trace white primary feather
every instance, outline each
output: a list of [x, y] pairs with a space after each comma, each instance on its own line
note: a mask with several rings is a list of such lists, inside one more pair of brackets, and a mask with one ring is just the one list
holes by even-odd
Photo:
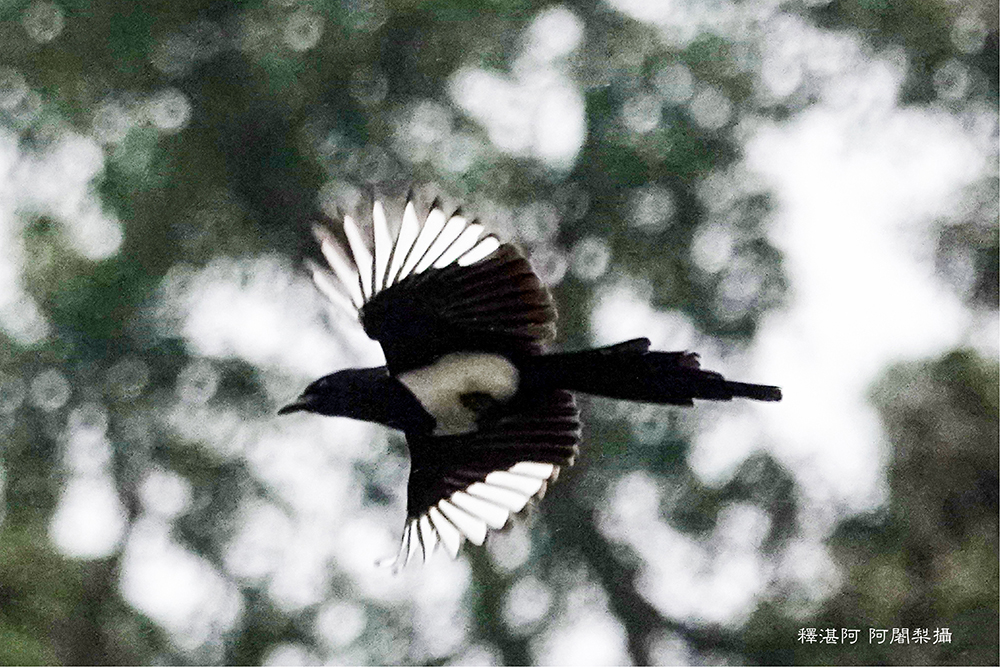
[[368, 248], [363, 241], [361, 233], [353, 219], [349, 216], [344, 216], [344, 228], [359, 276], [363, 295], [365, 302], [373, 296], [373, 258]]
[[418, 520], [412, 520], [407, 523], [406, 534], [406, 555], [403, 567], [410, 562], [417, 553], [419, 548], [418, 524]]
[[421, 260], [444, 226], [446, 222], [445, 214], [438, 208], [434, 208], [429, 213], [414, 244], [412, 249], [404, 264], [399, 277], [400, 281], [413, 274], [415, 265]]
[[461, 533], [441, 512], [437, 507], [431, 507], [427, 513], [428, 518], [436, 531], [442, 544], [452, 559], [456, 559], [461, 543]]
[[420, 516], [417, 523], [419, 532], [418, 531], [424, 562], [427, 562], [434, 550], [438, 542], [437, 534], [430, 522], [428, 516], [425, 514]]
[[477, 224], [470, 224], [465, 227], [447, 250], [443, 252], [433, 265], [434, 268], [443, 268], [455, 262], [473, 248], [484, 230], [484, 226]]
[[503, 528], [511, 514], [520, 512], [534, 496], [541, 498], [549, 482], [555, 479], [560, 467], [548, 463], [527, 461], [518, 463], [508, 469], [490, 473], [484, 482], [475, 482], [463, 491], [455, 491], [450, 498], [441, 500], [418, 518], [408, 521], [404, 528], [399, 553], [391, 563], [397, 572], [411, 561], [416, 552], [419, 538], [425, 563], [430, 556], [435, 544], [440, 541], [452, 559], [457, 558], [463, 537], [478, 546], [483, 544], [489, 531]]
[[449, 219], [444, 227], [424, 256], [414, 269], [415, 274], [422, 273], [432, 266], [445, 252], [459, 236], [465, 228], [468, 223], [465, 218], [458, 216], [454, 216]]
[[469, 541], [478, 546], [482, 545], [485, 539], [487, 531], [487, 526], [484, 521], [459, 508], [447, 500], [440, 500], [437, 506], [445, 516]]
[[412, 527], [414, 522], [410, 521], [404, 527], [399, 549], [395, 557], [391, 558], [384, 558], [376, 561], [377, 567], [391, 567], [396, 574], [409, 562], [410, 558], [412, 535]]
[[531, 498], [531, 494], [525, 494], [506, 488], [477, 481], [466, 489], [467, 493], [478, 498], [488, 501], [506, 509], [513, 513], [520, 512]]
[[450, 500], [454, 505], [485, 522], [491, 529], [500, 529], [505, 525], [510, 513], [506, 508], [461, 491], [452, 494]]
[[345, 306], [342, 296], [350, 302], [347, 309], [355, 314], [367, 302], [380, 292], [410, 277], [432, 268], [441, 269], [451, 265], [468, 266], [488, 257], [500, 247], [500, 241], [492, 235], [483, 236], [484, 226], [458, 215], [449, 218], [436, 205], [421, 224], [412, 201], [407, 202], [398, 228], [394, 236], [382, 202], [375, 201], [372, 208], [372, 227], [369, 234], [364, 234], [356, 221], [350, 216], [343, 216], [343, 230], [348, 244], [341, 244], [328, 229], [320, 225], [313, 227], [324, 257], [332, 272], [318, 272], [310, 265], [314, 281], [321, 291], [340, 306]]
[[458, 266], [468, 266], [484, 259], [497, 250], [501, 245], [499, 239], [491, 235], [482, 239], [470, 250], [457, 261]]
[[486, 476], [486, 483], [516, 491], [529, 496], [533, 496], [541, 489], [543, 482], [535, 478], [514, 474], [507, 471], [495, 471]]
[[520, 462], [509, 469], [509, 473], [535, 478], [541, 480], [548, 480], [553, 474], [555, 468], [554, 464], [534, 462]]
[[405, 260], [412, 248], [420, 230], [420, 226], [413, 203], [407, 202], [393, 251], [393, 256], [386, 283], [388, 287], [396, 282]]
[[343, 285], [334, 276], [330, 274], [313, 261], [307, 259], [306, 264], [309, 269], [315, 285], [332, 303], [343, 309], [350, 314], [356, 314], [357, 310], [357, 306], [353, 303], [352, 299], [344, 294]]
[[373, 225], [374, 259], [374, 285], [373, 294], [378, 293], [387, 285], [387, 276], [393, 243], [383, 207], [380, 201], [376, 201], [373, 205], [372, 217]]
[[314, 228], [314, 233], [321, 245], [321, 250], [328, 264], [340, 282], [341, 286], [354, 304], [356, 308], [360, 308], [364, 302], [358, 273], [344, 253], [340, 245], [326, 228], [316, 224]]

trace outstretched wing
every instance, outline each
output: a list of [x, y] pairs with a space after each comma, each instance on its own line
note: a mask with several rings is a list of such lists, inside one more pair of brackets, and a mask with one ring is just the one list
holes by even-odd
[[436, 201], [421, 223], [414, 201], [407, 201], [398, 225], [390, 225], [381, 201], [373, 202], [370, 224], [359, 225], [352, 216], [343, 216], [343, 244], [329, 226], [317, 225], [314, 229], [330, 271], [310, 262], [313, 279], [324, 294], [359, 318], [367, 334], [382, 345], [390, 372], [395, 374], [425, 365], [448, 352], [473, 351], [513, 354], [536, 354], [554, 337], [556, 313], [550, 295], [525, 258], [514, 247], [484, 233], [484, 226], [457, 213], [449, 217]]
[[573, 464], [580, 438], [579, 413], [572, 395], [567, 391], [558, 390], [528, 397], [507, 416], [471, 434], [455, 436], [407, 436], [411, 457], [411, 466], [408, 490], [408, 513], [398, 556], [389, 563], [397, 570], [404, 567], [419, 551], [425, 562], [439, 542], [452, 558], [456, 558], [463, 539], [481, 546], [489, 529], [501, 529], [512, 514], [518, 513], [534, 498], [543, 496], [548, 483], [555, 481], [560, 469]]

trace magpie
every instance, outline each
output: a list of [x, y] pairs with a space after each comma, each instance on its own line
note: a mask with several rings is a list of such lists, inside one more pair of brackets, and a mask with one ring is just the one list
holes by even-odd
[[717, 373], [701, 369], [697, 353], [649, 351], [650, 340], [639, 338], [601, 348], [559, 353], [546, 351], [555, 334], [556, 309], [549, 292], [522, 253], [458, 211], [448, 216], [438, 199], [420, 213], [413, 195], [406, 199], [401, 216], [390, 224], [384, 203], [375, 197], [362, 219], [342, 214], [340, 237], [330, 220], [313, 227], [327, 267], [307, 259], [307, 266], [319, 291], [358, 320], [369, 337], [380, 343], [387, 363], [381, 367], [339, 370], [310, 384], [296, 401], [278, 410], [281, 415], [300, 411], [372, 421], [404, 432], [410, 456], [406, 519], [398, 554], [388, 562], [397, 572], [420, 553], [425, 562], [439, 543], [455, 559], [464, 540], [482, 546], [489, 530], [501, 528], [533, 500], [540, 499], [562, 468], [573, 465], [581, 438], [581, 425], [573, 391], [631, 401], [690, 406], [694, 399], [780, 401], [779, 387], [728, 381]]

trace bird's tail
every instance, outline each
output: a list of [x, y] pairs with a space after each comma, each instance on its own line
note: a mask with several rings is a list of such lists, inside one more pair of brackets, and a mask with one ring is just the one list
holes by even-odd
[[728, 400], [739, 397], [765, 401], [781, 401], [781, 391], [779, 387], [728, 381], [718, 373], [701, 369], [697, 354], [689, 352], [665, 352], [649, 351], [650, 340], [641, 338], [601, 348], [577, 352], [553, 354], [530, 358], [521, 365], [523, 386], [544, 389], [566, 389], [594, 395], [626, 400], [677, 405], [692, 405], [693, 399]]

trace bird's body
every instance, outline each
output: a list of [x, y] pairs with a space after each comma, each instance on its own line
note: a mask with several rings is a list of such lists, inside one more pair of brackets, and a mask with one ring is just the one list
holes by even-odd
[[315, 228], [324, 255], [333, 273], [311, 263], [313, 278], [323, 293], [358, 317], [368, 335], [382, 344], [386, 367], [342, 370], [314, 381], [297, 401], [279, 412], [307, 411], [374, 421], [405, 432], [411, 457], [407, 519], [396, 567], [404, 566], [419, 550], [426, 558], [439, 542], [455, 558], [463, 538], [481, 545], [488, 530], [498, 528], [555, 480], [561, 467], [572, 465], [580, 438], [579, 414], [571, 391], [664, 404], [691, 405], [694, 399], [728, 400], [736, 396], [769, 401], [781, 400], [779, 388], [726, 381], [721, 375], [700, 369], [695, 353], [649, 351], [649, 340], [638, 339], [599, 349], [551, 354], [545, 348], [554, 336], [555, 309], [548, 292], [519, 251], [489, 235], [482, 238], [483, 227], [457, 214], [448, 218], [435, 202], [421, 225], [414, 202], [407, 202], [397, 228], [392, 230], [381, 203], [376, 201], [371, 209], [370, 247], [352, 217], [344, 216], [344, 229], [350, 258], [328, 227]]
[[477, 429], [479, 420], [490, 407], [505, 404], [516, 394], [519, 388], [520, 373], [515, 365], [507, 358], [498, 354], [467, 352], [457, 352], [444, 355], [427, 366], [400, 373], [398, 377], [399, 382], [416, 397], [427, 413], [435, 419], [434, 435], [455, 435], [471, 433]]

